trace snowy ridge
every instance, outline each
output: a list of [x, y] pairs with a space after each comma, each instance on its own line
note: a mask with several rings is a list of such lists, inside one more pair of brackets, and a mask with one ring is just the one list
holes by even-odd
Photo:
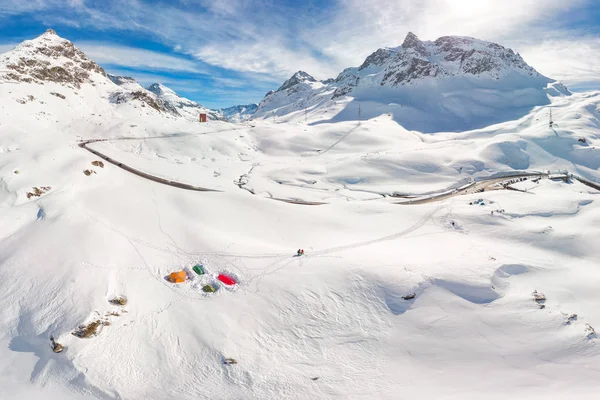
[[211, 120], [220, 120], [221, 118], [217, 113], [191, 100], [180, 96], [173, 90], [159, 83], [154, 83], [147, 87], [146, 89], [156, 95], [157, 97], [170, 106], [187, 119], [191, 121], [198, 121], [200, 112], [207, 114], [207, 118]]
[[114, 83], [119, 86], [128, 90], [135, 91], [142, 91], [144, 90], [143, 86], [138, 83], [134, 78], [125, 76], [118, 76], [107, 74], [107, 77]]
[[304, 82], [316, 82], [316, 79], [307, 73], [303, 71], [298, 71], [289, 79], [282, 84], [277, 90], [277, 92], [285, 90]]
[[[281, 117], [285, 120], [294, 120], [308, 111], [314, 121], [338, 121], [371, 118], [384, 114], [391, 114], [396, 121], [408, 129], [426, 132], [469, 130], [521, 117], [535, 106], [549, 104], [548, 96], [563, 96], [571, 93], [559, 83], [540, 74], [525, 62], [520, 55], [497, 44], [472, 38], [446, 36], [433, 41], [422, 41], [410, 32], [400, 47], [379, 49], [368, 57], [360, 67], [344, 69], [334, 81], [319, 82], [303, 71], [299, 71], [276, 91], [268, 93], [260, 104], [254, 118]], [[362, 103], [361, 116], [358, 115], [358, 103]]]

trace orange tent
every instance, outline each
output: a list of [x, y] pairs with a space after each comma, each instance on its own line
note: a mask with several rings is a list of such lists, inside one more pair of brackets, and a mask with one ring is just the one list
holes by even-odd
[[169, 274], [168, 280], [173, 283], [180, 283], [185, 282], [186, 278], [187, 280], [187, 275], [185, 271], [182, 270], [177, 272], [171, 272], [173, 273]]

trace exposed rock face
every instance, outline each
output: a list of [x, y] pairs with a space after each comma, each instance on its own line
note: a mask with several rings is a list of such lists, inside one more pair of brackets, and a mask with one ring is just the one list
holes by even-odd
[[387, 69], [380, 84], [382, 86], [388, 85], [395, 86], [412, 82], [414, 80], [430, 77], [434, 77], [447, 75], [447, 72], [441, 67], [426, 60], [410, 57], [406, 59], [402, 57], [395, 66]]
[[10, 71], [2, 73], [2, 78], [7, 80], [33, 83], [54, 82], [79, 88], [82, 83], [94, 83], [94, 75], [106, 77], [105, 71], [69, 41], [58, 37], [54, 31], [50, 29], [34, 40], [22, 42], [13, 50], [0, 56], [0, 66], [5, 66], [1, 69]]
[[335, 83], [337, 87], [334, 92], [332, 98], [333, 99], [346, 95], [349, 93], [357, 86], [360, 79], [360, 76], [354, 68], [349, 68], [345, 70], [336, 78]]
[[422, 56], [428, 56], [430, 55], [424, 43], [418, 39], [418, 38], [413, 32], [409, 32], [406, 37], [401, 47], [406, 50], [409, 49], [413, 49], [417, 53]]
[[153, 93], [145, 89], [132, 77], [120, 76], [116, 76], [108, 74], [107, 77], [114, 83], [124, 89], [123, 90], [115, 91], [109, 98], [111, 102], [118, 104], [122, 104], [133, 100], [137, 100], [160, 112], [167, 113], [176, 116], [181, 116], [176, 108]]
[[172, 107], [170, 104], [166, 103], [145, 90], [139, 90], [134, 92], [124, 91], [120, 91], [113, 93], [110, 97], [110, 101], [117, 104], [121, 104], [133, 100], [138, 100], [159, 112], [165, 112], [176, 116], [180, 116], [176, 108]]
[[447, 36], [439, 38], [434, 42], [424, 42], [419, 40], [417, 36], [409, 32], [401, 47], [380, 49], [370, 55], [358, 69], [360, 71], [368, 67], [378, 67], [383, 68], [383, 76], [380, 82], [381, 86], [396, 86], [409, 84], [416, 81], [439, 77], [448, 77], [464, 75], [485, 76], [497, 79], [510, 71], [514, 71], [534, 77], [540, 77], [539, 73], [525, 63], [523, 59], [511, 50], [497, 44], [483, 41], [472, 38]]
[[358, 68], [361, 70], [371, 66], [382, 66], [389, 58], [395, 54], [394, 50], [386, 49], [379, 49], [373, 53], [365, 59], [364, 63]]
[[107, 77], [114, 83], [119, 86], [137, 90], [143, 88], [134, 78], [126, 76], [117, 76], [109, 74], [107, 74]]

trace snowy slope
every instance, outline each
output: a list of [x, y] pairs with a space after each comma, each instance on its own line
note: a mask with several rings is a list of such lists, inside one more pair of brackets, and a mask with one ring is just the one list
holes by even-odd
[[226, 108], [220, 109], [215, 111], [222, 115], [224, 118], [232, 122], [242, 122], [247, 120], [251, 118], [254, 114], [258, 108], [258, 104], [252, 103], [253, 104], [242, 105], [238, 105]]
[[[472, 131], [429, 135], [404, 129], [387, 115], [368, 120], [313, 124], [300, 118], [287, 124], [258, 120], [246, 125], [211, 121], [202, 125], [146, 106], [139, 99], [119, 104], [108, 101], [114, 90], [127, 91], [99, 74], [75, 87], [59, 82], [18, 82], [12, 78], [0, 84], [0, 290], [0, 397], [24, 399], [116, 398], [131, 399], [399, 399], [498, 399], [597, 398], [597, 365], [600, 360], [599, 340], [589, 327], [600, 329], [598, 247], [594, 244], [600, 232], [599, 192], [576, 181], [528, 180], [512, 185], [513, 190], [492, 190], [419, 205], [399, 205], [400, 196], [442, 191], [462, 182], [508, 172], [563, 169], [600, 182], [600, 91], [552, 98], [553, 128], [548, 127], [549, 107], [537, 107], [521, 118]], [[220, 190], [214, 193], [183, 190], [144, 179], [105, 161], [103, 167], [91, 165], [100, 159], [76, 145], [81, 138], [112, 139], [87, 145], [116, 161], [163, 178]], [[80, 325], [97, 320], [109, 321], [93, 338], [81, 339], [70, 334]], [[168, 282], [164, 277], [183, 267], [191, 279], [179, 285]], [[239, 282], [232, 288], [216, 281], [220, 272], [234, 276]], [[50, 351], [50, 334], [66, 348], [60, 355]], [[273, 198], [327, 203], [317, 206], [290, 204]], [[199, 277], [190, 270], [195, 263], [203, 263], [208, 274]], [[107, 302], [115, 296], [127, 296], [125, 308]], [[217, 293], [205, 294], [201, 287], [208, 283], [216, 285]], [[533, 291], [544, 294], [547, 300], [535, 302]], [[235, 366], [222, 364], [227, 356], [237, 359]], [[305, 248], [305, 257], [293, 257], [298, 248]], [[47, 187], [36, 197], [34, 187]], [[299, 85], [328, 85], [306, 81]]]
[[380, 49], [370, 55], [360, 67], [344, 69], [334, 81], [319, 82], [303, 71], [299, 71], [276, 91], [268, 93], [260, 104], [254, 118], [280, 117], [284, 120], [297, 120], [306, 113], [312, 114], [317, 121], [341, 121], [373, 118], [387, 113], [407, 129], [425, 132], [450, 131], [461, 131], [483, 127], [491, 124], [519, 118], [527, 113], [535, 106], [546, 105], [550, 102], [548, 96], [562, 96], [571, 94], [561, 84], [541, 75], [526, 63], [520, 55], [497, 44], [466, 37], [442, 37], [433, 42], [420, 40], [410, 32], [401, 47]]
[[171, 89], [159, 83], [155, 83], [147, 87], [147, 90], [155, 94], [160, 99], [170, 106], [177, 110], [182, 116], [191, 121], [198, 122], [200, 113], [207, 113], [207, 119], [213, 120], [217, 120], [221, 119], [218, 114], [189, 99], [181, 97]]

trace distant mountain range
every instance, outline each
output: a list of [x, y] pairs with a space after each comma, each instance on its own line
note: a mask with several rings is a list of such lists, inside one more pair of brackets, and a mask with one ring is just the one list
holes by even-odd
[[519, 54], [498, 44], [467, 37], [444, 36], [434, 41], [422, 41], [412, 33], [408, 33], [402, 45], [394, 48], [382, 48], [369, 55], [359, 67], [347, 68], [335, 78], [320, 82], [304, 71], [298, 71], [276, 90], [268, 93], [260, 103], [254, 118], [276, 117], [283, 121], [309, 117], [313, 121], [327, 121], [354, 120], [388, 114], [406, 128], [427, 132], [469, 130], [520, 117], [536, 106], [549, 104], [548, 96], [569, 95], [569, 91], [560, 83], [542, 75], [526, 63]]
[[215, 110], [218, 113], [224, 118], [232, 122], [242, 122], [250, 119], [254, 114], [258, 108], [258, 104], [252, 103], [253, 104], [242, 105], [238, 105], [226, 108]]
[[549, 104], [549, 96], [569, 96], [569, 92], [562, 84], [539, 73], [525, 62], [519, 54], [498, 44], [467, 37], [444, 36], [434, 41], [422, 41], [415, 35], [409, 32], [401, 46], [380, 49], [368, 56], [360, 66], [346, 69], [335, 79], [319, 81], [306, 72], [298, 71], [276, 90], [269, 92], [259, 104], [240, 105], [216, 110], [212, 110], [183, 97], [161, 83], [154, 83], [145, 88], [131, 77], [110, 75], [67, 40], [60, 37], [51, 29], [35, 39], [23, 42], [10, 51], [0, 55], [0, 79], [7, 82], [42, 85], [51, 82], [64, 86], [77, 94], [82, 85], [88, 84], [106, 89], [99, 95], [115, 105], [129, 104], [157, 112], [169, 117], [197, 121], [200, 113], [206, 113], [209, 120], [225, 120], [234, 122], [275, 117], [280, 121], [308, 120], [312, 123], [367, 119], [387, 115], [408, 129], [425, 132], [448, 131], [462, 131], [520, 118], [534, 107]]
[[[43, 85], [48, 82], [56, 83], [74, 91], [80, 89], [83, 84], [108, 87], [108, 100], [112, 103], [119, 105], [130, 103], [134, 104], [139, 103], [151, 110], [173, 117], [187, 119], [193, 121], [198, 121], [200, 113], [206, 113], [209, 120], [226, 120], [221, 111], [209, 109], [193, 101], [180, 96], [169, 88], [159, 83], [154, 83], [145, 88], [132, 77], [110, 75], [105, 72], [103, 68], [90, 59], [71, 42], [58, 36], [55, 31], [50, 29], [35, 39], [26, 41], [16, 46], [13, 50], [0, 55], [0, 79], [9, 82], [18, 82]], [[243, 120], [242, 116], [238, 117], [232, 109], [227, 115], [233, 118]]]

